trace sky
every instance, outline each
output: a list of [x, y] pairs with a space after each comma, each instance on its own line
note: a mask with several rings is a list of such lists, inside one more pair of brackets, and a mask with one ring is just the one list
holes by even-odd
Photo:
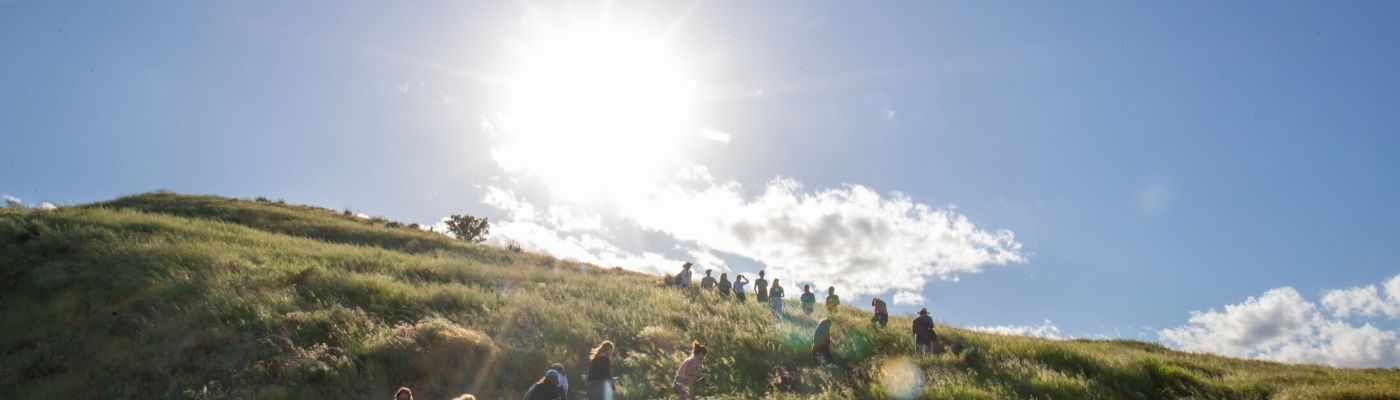
[[685, 260], [719, 272], [749, 276], [764, 269], [795, 294], [797, 285], [834, 286], [847, 304], [866, 307], [876, 295], [904, 314], [926, 306], [940, 322], [986, 330], [1064, 338], [1128, 338], [1232, 356], [1355, 367], [1400, 365], [1400, 156], [1400, 5], [1385, 2], [989, 3], [930, 2], [882, 5], [848, 2], [226, 2], [52, 2], [0, 0], [0, 194], [27, 207], [74, 205], [154, 190], [282, 199], [431, 225], [459, 212], [488, 217], [493, 223], [490, 245], [510, 244], [579, 261], [672, 275]]

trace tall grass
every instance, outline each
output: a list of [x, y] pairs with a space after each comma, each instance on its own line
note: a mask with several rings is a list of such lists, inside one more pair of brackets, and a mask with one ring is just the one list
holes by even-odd
[[845, 307], [832, 316], [834, 364], [814, 365], [808, 354], [813, 327], [827, 312], [803, 313], [794, 305], [777, 321], [765, 305], [726, 301], [710, 293], [664, 287], [660, 278], [468, 243], [381, 220], [360, 219], [322, 208], [160, 192], [50, 211], [0, 210], [0, 319], [0, 388], [15, 397], [114, 398], [359, 398], [388, 396], [399, 386], [411, 386], [420, 398], [444, 398], [470, 392], [481, 398], [515, 398], [553, 362], [563, 363], [580, 389], [588, 349], [603, 339], [615, 341], [622, 353], [614, 364], [622, 399], [660, 398], [669, 394], [669, 379], [694, 339], [712, 349], [703, 371], [712, 376], [697, 388], [710, 398], [1042, 398], [1400, 398], [1400, 371], [1392, 369], [1353, 370], [1252, 361], [1176, 352], [1151, 344], [1128, 341], [1052, 340], [981, 333], [940, 325], [940, 352], [916, 357], [905, 331], [911, 320], [895, 315], [886, 329], [873, 327], [861, 311]]

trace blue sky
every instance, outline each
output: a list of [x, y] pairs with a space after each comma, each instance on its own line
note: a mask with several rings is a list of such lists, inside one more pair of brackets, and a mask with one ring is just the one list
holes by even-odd
[[[948, 253], [930, 252], [915, 290], [890, 288], [882, 297], [907, 290], [950, 324], [1011, 329], [1052, 326], [1060, 336], [1114, 336], [1160, 341], [1185, 349], [1294, 361], [1355, 365], [1400, 365], [1396, 335], [1400, 285], [1388, 293], [1386, 283], [1400, 271], [1400, 157], [1400, 29], [1396, 4], [1377, 2], [1332, 3], [1024, 4], [918, 3], [895, 7], [846, 2], [646, 4], [614, 2], [611, 22], [651, 40], [662, 37], [699, 96], [684, 102], [701, 128], [730, 135], [730, 141], [680, 139], [674, 163], [653, 167], [701, 167], [710, 180], [675, 183], [697, 191], [665, 192], [685, 198], [736, 183], [741, 209], [758, 212], [761, 195], [777, 179], [801, 183], [790, 194], [799, 200], [866, 187], [884, 200], [927, 205], [935, 218], [964, 216], [980, 233], [1014, 232], [1014, 249], [1004, 242], [947, 250], [1011, 249], [1021, 260], [930, 261]], [[240, 2], [227, 4], [0, 1], [0, 136], [0, 191], [30, 203], [75, 204], [157, 189], [247, 197], [264, 196], [426, 223], [463, 211], [517, 224], [504, 230], [542, 251], [567, 253], [539, 237], [605, 240], [584, 258], [663, 264], [704, 252], [732, 271], [756, 271], [764, 258], [817, 285], [864, 273], [880, 279], [892, 270], [807, 266], [772, 243], [742, 243], [667, 217], [692, 209], [637, 210], [621, 206], [666, 197], [649, 192], [638, 198], [579, 201], [527, 166], [513, 171], [497, 152], [512, 133], [509, 100], [518, 80], [513, 45], [539, 50], [541, 25], [558, 38], [602, 9], [596, 3], [445, 3], [437, 4]], [[1381, 353], [1372, 358], [1336, 359], [1335, 321], [1380, 341]], [[1293, 326], [1238, 326], [1252, 309], [1279, 321], [1270, 304], [1306, 314]], [[545, 215], [551, 207], [582, 221], [601, 221], [605, 230], [571, 229]], [[605, 155], [621, 161], [647, 157], [647, 147]], [[585, 167], [605, 162], [580, 157], [562, 165]], [[896, 257], [910, 248], [871, 245]], [[1207, 343], [1205, 337], [1233, 335], [1229, 343]], [[840, 265], [840, 253], [822, 259]]]

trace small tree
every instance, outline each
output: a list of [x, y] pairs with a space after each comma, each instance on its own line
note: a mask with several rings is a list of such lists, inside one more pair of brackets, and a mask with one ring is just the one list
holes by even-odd
[[459, 239], [479, 243], [485, 241], [489, 232], [489, 223], [487, 219], [464, 214], [462, 215], [452, 215], [446, 221], [449, 231]]

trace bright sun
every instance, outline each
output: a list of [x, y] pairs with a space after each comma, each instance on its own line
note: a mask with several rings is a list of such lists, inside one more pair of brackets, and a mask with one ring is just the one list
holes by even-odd
[[515, 65], [506, 75], [505, 110], [499, 117], [501, 126], [496, 127], [504, 142], [492, 154], [506, 169], [524, 172], [543, 181], [561, 195], [582, 197], [587, 200], [643, 189], [682, 164], [685, 146], [697, 137], [697, 89], [680, 58], [653, 35], [640, 35], [599, 24], [588, 28], [554, 32], [514, 46]]

